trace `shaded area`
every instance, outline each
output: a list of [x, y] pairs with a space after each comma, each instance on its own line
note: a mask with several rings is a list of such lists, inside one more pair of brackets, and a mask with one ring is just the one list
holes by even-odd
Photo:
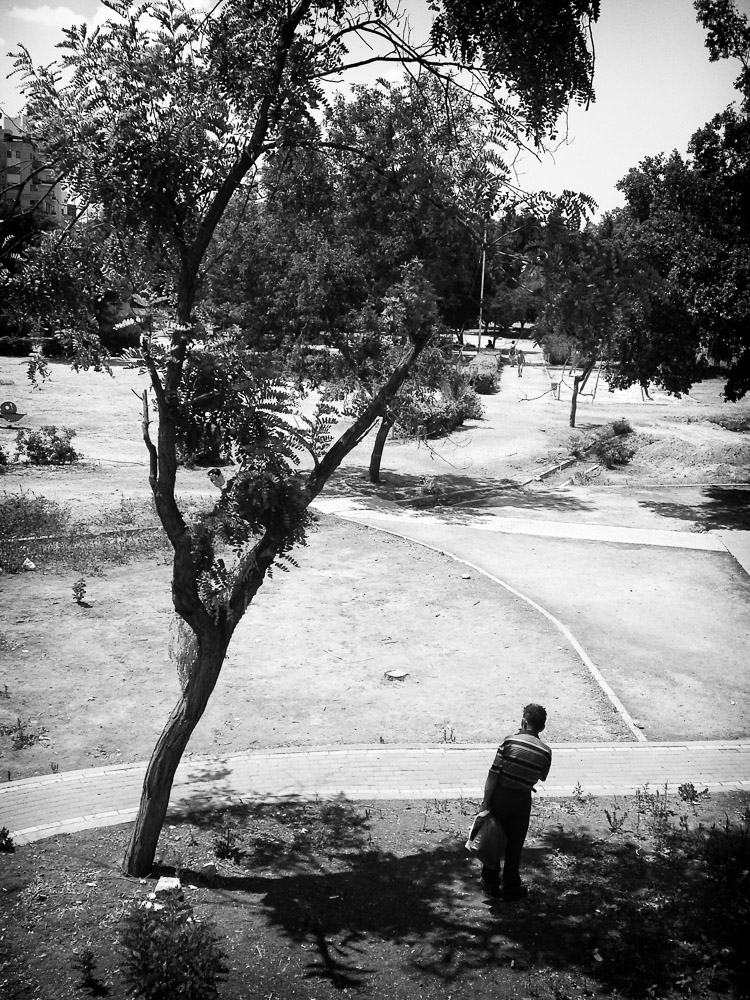
[[365, 467], [344, 470], [337, 474], [326, 487], [325, 496], [355, 496], [362, 501], [369, 499], [393, 502], [404, 508], [459, 507], [466, 511], [507, 506], [534, 510], [583, 512], [595, 509], [593, 505], [562, 490], [546, 489], [542, 492], [534, 492], [509, 479], [495, 479], [491, 477], [475, 477], [451, 473], [437, 474], [429, 477], [399, 473], [388, 473], [379, 484], [370, 484]]
[[369, 481], [368, 469], [364, 466], [347, 466], [336, 473], [326, 485], [324, 496], [356, 495], [366, 498], [370, 496], [389, 501], [410, 500], [416, 497], [431, 495], [431, 491], [436, 491], [434, 495], [477, 490], [520, 491], [520, 485], [509, 479], [466, 475], [455, 471], [443, 471], [429, 476], [389, 471], [383, 473], [380, 483], [374, 484]]
[[716, 486], [702, 488], [698, 497], [691, 503], [687, 498], [683, 501], [672, 499], [639, 499], [638, 504], [662, 517], [695, 522], [706, 529], [750, 530], [750, 490], [745, 488], [735, 488]]
[[744, 935], [750, 910], [747, 827], [704, 830], [686, 820], [681, 831], [673, 825], [665, 802], [646, 792], [626, 827], [628, 813], [612, 805], [610, 840], [597, 839], [583, 822], [568, 831], [558, 815], [535, 809], [532, 841], [525, 851], [524, 868], [533, 893], [526, 902], [512, 904], [485, 898], [478, 889], [476, 869], [461, 847], [472, 811], [469, 803], [426, 803], [424, 815], [396, 816], [402, 835], [392, 840], [382, 828], [386, 809], [358, 809], [343, 799], [330, 803], [237, 807], [216, 816], [192, 815], [190, 821], [219, 830], [229, 822], [236, 834], [231, 856], [238, 873], [210, 878], [205, 883], [229, 905], [242, 904], [243, 896], [258, 901], [271, 927], [308, 953], [305, 976], [329, 979], [336, 988], [366, 988], [381, 971], [385, 957], [428, 996], [460, 986], [463, 995], [488, 996], [507, 979], [530, 974], [538, 997], [566, 996], [577, 987], [639, 995], [709, 988], [722, 995], [745, 996], [750, 985]]
[[163, 828], [159, 846], [161, 861], [151, 880], [126, 879], [118, 869], [129, 830], [127, 826], [58, 837], [0, 856], [0, 934], [3, 938], [0, 992], [52, 1000], [77, 993], [84, 986], [71, 967], [71, 943], [90, 942], [95, 980], [116, 1000], [125, 1000], [119, 933], [124, 912], [148, 899], [158, 874], [177, 874], [197, 918], [213, 924], [228, 955], [229, 977], [220, 994], [228, 1000], [254, 997], [317, 1000], [350, 989], [391, 1000], [497, 1000], [501, 997], [567, 998], [719, 996], [734, 1000], [748, 996], [747, 919], [750, 914], [750, 794], [712, 796], [688, 783], [669, 796], [644, 786], [635, 796], [601, 802], [579, 790], [573, 799], [536, 801], [523, 867], [532, 891], [527, 900], [512, 904], [489, 899], [479, 889], [476, 864], [464, 855], [462, 844], [478, 803], [469, 801], [351, 803], [342, 798], [330, 802], [245, 805], [196, 814]]

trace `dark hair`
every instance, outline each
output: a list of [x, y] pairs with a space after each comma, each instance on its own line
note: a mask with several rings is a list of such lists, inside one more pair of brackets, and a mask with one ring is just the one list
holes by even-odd
[[524, 707], [523, 712], [523, 717], [531, 727], [540, 732], [545, 728], [547, 716], [545, 708], [540, 705], [535, 703], [531, 703]]

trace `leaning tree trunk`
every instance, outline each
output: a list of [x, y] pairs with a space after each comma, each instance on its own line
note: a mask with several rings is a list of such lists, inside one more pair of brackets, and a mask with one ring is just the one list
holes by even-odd
[[172, 711], [152, 753], [147, 769], [138, 812], [124, 860], [125, 871], [131, 876], [144, 877], [151, 871], [160, 834], [166, 815], [175, 774], [190, 737], [202, 716], [220, 673], [231, 635], [226, 626], [216, 626], [214, 634], [200, 637], [198, 654], [190, 669], [189, 677], [182, 695]]
[[395, 422], [395, 414], [388, 414], [382, 418], [381, 423], [378, 429], [370, 459], [369, 470], [369, 479], [371, 483], [380, 483], [380, 473], [383, 450], [388, 436]]

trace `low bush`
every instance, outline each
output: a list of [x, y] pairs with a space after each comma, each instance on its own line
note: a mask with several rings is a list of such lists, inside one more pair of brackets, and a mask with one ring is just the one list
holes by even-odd
[[484, 418], [485, 412], [484, 407], [477, 393], [472, 389], [466, 389], [458, 400], [458, 405], [463, 418], [462, 422], [466, 420], [479, 420]]
[[46, 425], [35, 431], [20, 431], [17, 437], [16, 446], [19, 458], [26, 459], [31, 465], [59, 465], [72, 464], [85, 457], [73, 448], [71, 441], [77, 432], [69, 428], [64, 427], [58, 432], [56, 425]]
[[632, 443], [616, 438], [601, 439], [594, 445], [592, 451], [607, 468], [611, 469], [618, 465], [623, 465], [628, 463], [632, 458], [635, 453], [636, 448]]
[[579, 459], [584, 458], [587, 452], [591, 447], [593, 443], [593, 438], [580, 432], [577, 432], [568, 438], [568, 449], [571, 455]]
[[612, 468], [616, 465], [625, 464], [632, 458], [636, 451], [636, 447], [619, 439], [632, 432], [632, 427], [627, 419], [621, 418], [588, 433], [577, 432], [568, 438], [568, 450], [575, 458], [582, 459], [591, 451], [607, 468]]
[[629, 421], [624, 418], [620, 418], [611, 424], [614, 435], [619, 436], [631, 433], [633, 429]]
[[25, 337], [10, 337], [4, 336], [0, 338], [0, 356], [11, 357], [24, 357], [32, 353], [33, 346], [32, 339]]
[[200, 1000], [216, 995], [218, 983], [226, 978], [228, 969], [214, 924], [206, 919], [196, 919], [191, 906], [173, 893], [156, 902], [135, 903], [126, 914], [120, 942], [124, 950], [123, 973], [130, 992], [147, 1000]]
[[0, 496], [0, 539], [60, 534], [66, 530], [70, 521], [71, 513], [69, 508], [49, 499], [31, 492], [9, 493], [5, 491]]
[[411, 406], [408, 412], [401, 416], [395, 428], [396, 436], [403, 437], [438, 437], [446, 435], [462, 425], [467, 420], [477, 420], [483, 417], [484, 409], [478, 396], [472, 389], [466, 388], [456, 397], [441, 397], [428, 403], [422, 401]]
[[486, 371], [478, 371], [471, 379], [471, 385], [475, 392], [481, 395], [489, 395], [497, 392], [498, 385], [495, 373]]

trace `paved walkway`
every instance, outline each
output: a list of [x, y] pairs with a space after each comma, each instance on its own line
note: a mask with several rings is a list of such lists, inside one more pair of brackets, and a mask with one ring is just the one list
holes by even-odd
[[475, 510], [468, 514], [457, 508], [445, 507], [434, 513], [428, 509], [407, 509], [377, 498], [359, 499], [342, 496], [316, 499], [314, 507], [322, 512], [393, 532], [419, 542], [441, 548], [445, 546], [446, 533], [451, 527], [464, 526], [477, 531], [613, 543], [620, 544], [684, 549], [698, 551], [729, 552], [750, 576], [750, 531], [722, 530], [700, 533], [682, 530], [627, 527], [592, 523], [582, 523], [578, 520], [549, 520], [543, 513], [534, 517], [516, 517], [495, 511], [484, 513]]
[[[485, 744], [443, 745], [394, 746], [390, 745], [307, 748], [247, 752], [226, 756], [186, 757], [177, 773], [170, 805], [171, 815], [236, 802], [326, 798], [341, 794], [352, 800], [480, 798], [495, 746]], [[666, 784], [675, 792], [680, 784], [692, 782], [698, 790], [750, 789], [750, 740], [744, 741], [629, 744], [553, 744], [553, 769], [540, 794], [551, 796], [573, 796], [578, 785], [585, 793], [603, 796], [631, 793], [648, 783], [653, 790]], [[58, 834], [128, 822], [134, 820], [146, 766], [142, 763], [88, 769], [0, 784], [0, 827], [6, 826], [18, 845]]]

